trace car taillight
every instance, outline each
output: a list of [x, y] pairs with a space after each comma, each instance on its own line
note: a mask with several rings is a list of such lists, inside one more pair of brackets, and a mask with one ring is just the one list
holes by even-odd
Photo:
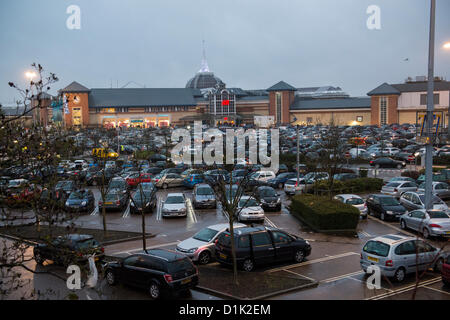
[[218, 239], [216, 239], [214, 243], [215, 243], [216, 246], [218, 243]]
[[173, 280], [172, 276], [168, 274], [164, 275], [164, 278], [167, 283], [171, 283]]
[[102, 201], [99, 201], [98, 204], [101, 205], [102, 205]]
[[192, 182], [193, 181], [193, 177], [191, 175], [190, 181]]
[[386, 266], [391, 267], [394, 265], [392, 260], [387, 260], [385, 264]]
[[372, 161], [370, 161], [370, 164], [375, 163]]
[[120, 205], [120, 200], [116, 200], [116, 205]]
[[100, 249], [103, 254], [105, 251], [104, 247], [101, 247]]
[[443, 227], [437, 224], [430, 224], [429, 227], [432, 228], [441, 228]]

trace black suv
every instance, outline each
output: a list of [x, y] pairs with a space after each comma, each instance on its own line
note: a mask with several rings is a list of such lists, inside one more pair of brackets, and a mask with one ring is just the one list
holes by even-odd
[[102, 261], [104, 257], [104, 248], [100, 245], [98, 241], [94, 239], [92, 235], [78, 234], [70, 234], [55, 239], [49, 243], [39, 244], [34, 247], [34, 258], [37, 264], [42, 264], [46, 260], [52, 260], [54, 263], [62, 265], [68, 265], [74, 263], [86, 263], [90, 255], [95, 254], [95, 261]]
[[144, 251], [128, 256], [122, 260], [108, 263], [105, 268], [105, 273], [106, 279], [109, 285], [114, 285], [119, 282], [148, 290], [153, 299], [158, 299], [164, 294], [170, 294], [189, 291], [189, 289], [198, 285], [198, 271], [190, 259], [184, 255], [168, 250], [158, 249]]
[[[239, 266], [245, 271], [251, 272], [257, 265], [268, 264], [291, 260], [299, 263], [303, 261], [305, 257], [309, 256], [311, 252], [311, 247], [308, 241], [275, 228], [260, 226], [256, 227], [248, 227], [235, 229], [234, 233], [236, 256], [236, 260]], [[232, 265], [231, 240], [231, 235], [228, 230], [219, 236], [215, 246], [216, 259], [220, 264]]]

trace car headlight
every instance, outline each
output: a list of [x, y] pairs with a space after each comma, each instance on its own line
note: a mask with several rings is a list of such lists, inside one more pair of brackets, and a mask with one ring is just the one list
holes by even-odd
[[277, 201], [277, 203], [280, 203], [281, 202], [281, 198], [278, 198]]
[[65, 203], [66, 206], [69, 206], [70, 204], [67, 200]]
[[267, 202], [263, 199], [261, 199], [261, 203], [265, 203]]
[[130, 201], [130, 206], [134, 207], [135, 205], [134, 201]]
[[390, 215], [394, 214], [394, 212], [392, 211], [386, 211], [386, 213]]
[[188, 249], [188, 253], [193, 253], [199, 248], [193, 248], [189, 250]]
[[86, 206], [87, 205], [87, 201], [83, 201], [81, 204], [82, 206]]

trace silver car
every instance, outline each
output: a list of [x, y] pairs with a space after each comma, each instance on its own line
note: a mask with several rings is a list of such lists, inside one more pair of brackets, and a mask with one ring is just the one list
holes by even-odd
[[[197, 261], [201, 264], [205, 264], [209, 263], [214, 255], [214, 251], [215, 241], [220, 234], [230, 227], [228, 223], [224, 223], [210, 226], [202, 229], [193, 236], [179, 243], [176, 248], [176, 251], [183, 254], [187, 256], [196, 262]], [[232, 225], [236, 228], [245, 227], [246, 225], [239, 223], [235, 223]]]
[[396, 181], [394, 182], [390, 182], [383, 186], [381, 190], [381, 193], [394, 196], [394, 197], [399, 198], [400, 198], [402, 194], [408, 191], [417, 191], [418, 187], [414, 182], [408, 181]]
[[367, 212], [368, 214], [367, 206], [365, 202], [360, 196], [352, 194], [339, 194], [334, 197], [335, 200], [338, 200], [346, 204], [349, 204], [357, 208], [360, 212], [361, 217], [365, 219], [367, 218]]
[[187, 216], [186, 199], [183, 193], [169, 193], [166, 199], [163, 203], [162, 208], [162, 217], [172, 217]]
[[[450, 187], [447, 183], [443, 182], [439, 182], [433, 181], [432, 184], [432, 192], [442, 199], [449, 199], [450, 197]], [[419, 187], [417, 191], [421, 193], [425, 193], [425, 183], [422, 183]]]
[[413, 237], [408, 237], [401, 235], [391, 234], [377, 237], [366, 242], [361, 252], [360, 265], [364, 272], [368, 271], [369, 266], [374, 265], [379, 267], [383, 276], [392, 277], [398, 282], [402, 282], [405, 278], [406, 274], [423, 271], [431, 267], [436, 271], [441, 271], [443, 263], [446, 258], [446, 253], [429, 244], [422, 240], [419, 240]]
[[443, 211], [439, 210], [430, 210], [420, 209], [406, 213], [400, 217], [400, 225], [402, 229], [412, 229], [422, 233], [424, 238], [428, 238], [432, 236], [445, 237], [450, 237], [450, 218], [449, 214]]
[[179, 187], [183, 185], [183, 178], [181, 175], [174, 173], [167, 173], [165, 174], [160, 174], [154, 177], [152, 181], [155, 185], [156, 187], [166, 189], [169, 187]]
[[195, 185], [193, 192], [193, 205], [195, 209], [202, 208], [216, 208], [217, 205], [214, 191], [211, 186], [207, 184], [202, 183], [200, 184]]

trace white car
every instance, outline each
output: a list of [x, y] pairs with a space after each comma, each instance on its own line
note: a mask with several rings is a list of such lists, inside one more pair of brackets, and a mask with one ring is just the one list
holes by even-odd
[[248, 196], [242, 196], [238, 204], [238, 219], [241, 223], [241, 221], [264, 221], [265, 217], [264, 211], [255, 198]]
[[169, 193], [166, 199], [163, 203], [161, 211], [162, 213], [162, 217], [183, 217], [187, 216], [186, 200], [184, 194], [182, 193]]
[[263, 182], [267, 182], [268, 180], [276, 178], [276, 176], [274, 172], [270, 171], [256, 171], [251, 177], [252, 179]]
[[[219, 224], [210, 226], [202, 229], [193, 236], [179, 243], [176, 248], [176, 251], [183, 254], [187, 256], [191, 259], [196, 262], [198, 261], [201, 264], [205, 264], [209, 263], [214, 255], [214, 251], [215, 241], [220, 234], [225, 231], [229, 228], [229, 223]], [[246, 227], [246, 224], [237, 223], [233, 223], [234, 228]]]
[[306, 189], [306, 185], [302, 184], [301, 183], [301, 178], [299, 181], [300, 183], [297, 184], [297, 178], [293, 178], [288, 180], [287, 180], [284, 185], [284, 189], [285, 193], [289, 195], [293, 195], [301, 193]]
[[346, 204], [349, 204], [357, 208], [360, 212], [360, 216], [366, 220], [368, 211], [367, 206], [364, 200], [360, 196], [352, 194], [339, 194], [334, 197], [335, 200], [338, 200]]

